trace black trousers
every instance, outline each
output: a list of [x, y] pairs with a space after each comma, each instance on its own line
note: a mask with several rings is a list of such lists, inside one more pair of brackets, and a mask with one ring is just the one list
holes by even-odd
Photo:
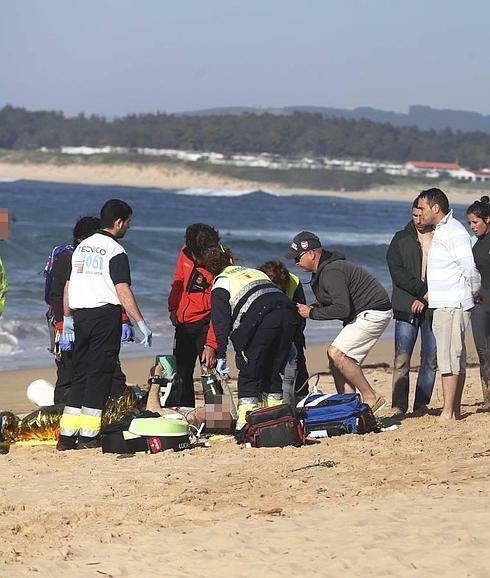
[[75, 343], [73, 354], [73, 376], [72, 383], [65, 405], [75, 408], [83, 407], [101, 410], [109, 397], [115, 373], [119, 362], [118, 358], [119, 354], [122, 327], [121, 318], [121, 306], [105, 305], [94, 309], [79, 309], [74, 312]]
[[297, 375], [295, 383], [296, 396], [305, 397], [308, 393], [308, 385], [307, 381], [309, 376], [306, 365], [305, 346], [305, 337], [302, 329], [298, 327], [294, 340], [294, 344], [296, 347], [298, 353], [297, 362]]
[[[72, 385], [73, 377], [73, 351], [62, 351], [59, 359], [55, 359], [57, 370], [57, 378], [54, 393], [54, 404], [66, 404], [69, 392]], [[109, 396], [112, 400], [118, 398], [124, 390], [126, 385], [126, 377], [122, 370], [119, 360], [118, 359], [112, 379], [111, 388]]]
[[191, 407], [195, 407], [195, 398], [193, 377], [196, 360], [201, 357], [206, 341], [209, 325], [209, 319], [204, 319], [194, 323], [177, 324], [175, 331], [175, 339], [174, 354], [176, 358], [177, 372], [182, 381], [183, 388], [180, 406]]
[[490, 290], [482, 290], [483, 302], [474, 306], [471, 315], [472, 330], [480, 365], [480, 374], [484, 400], [485, 403], [490, 403]]
[[261, 399], [263, 393], [282, 393], [282, 379], [280, 375], [284, 368], [289, 355], [299, 321], [295, 310], [287, 308], [280, 308], [269, 311], [255, 330], [243, 352], [236, 352], [236, 365], [239, 370], [238, 379], [238, 398], [254, 397]]
[[55, 384], [54, 397], [54, 404], [63, 404], [66, 402], [68, 394], [72, 384], [73, 372], [73, 355], [72, 351], [62, 351], [60, 357], [55, 359], [57, 370], [57, 379]]

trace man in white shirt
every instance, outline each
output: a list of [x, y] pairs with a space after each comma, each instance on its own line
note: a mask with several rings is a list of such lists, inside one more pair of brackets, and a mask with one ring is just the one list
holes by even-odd
[[435, 230], [428, 256], [427, 273], [428, 296], [429, 308], [434, 309], [433, 320], [433, 331], [436, 339], [438, 367], [442, 377], [444, 404], [440, 419], [445, 420], [459, 419], [462, 394], [466, 375], [466, 360], [465, 331], [470, 318], [470, 312], [474, 305], [474, 299], [480, 288], [480, 275], [476, 268], [473, 256], [470, 237], [463, 225], [454, 219], [447, 197], [440, 189], [432, 188], [421, 192], [418, 198], [418, 207], [421, 211], [422, 224], [435, 226]]
[[122, 306], [130, 317], [135, 320], [144, 336], [142, 343], [146, 346], [151, 346], [151, 332], [144, 320], [131, 289], [131, 278], [128, 258], [124, 248], [116, 241], [122, 238], [129, 228], [132, 214], [132, 208], [122, 200], [112, 199], [104, 204], [100, 213], [101, 229], [81, 242], [74, 251], [71, 264], [71, 274], [65, 290], [67, 301], [63, 326], [63, 335], [66, 340], [74, 341], [73, 366], [73, 380], [60, 424], [60, 437], [57, 447], [58, 451], [98, 447], [102, 410], [109, 394], [114, 370], [118, 361], [122, 329], [121, 316]]

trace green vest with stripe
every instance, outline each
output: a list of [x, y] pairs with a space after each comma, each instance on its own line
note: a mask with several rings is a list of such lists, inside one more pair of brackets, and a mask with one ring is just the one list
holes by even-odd
[[247, 312], [253, 302], [259, 297], [265, 294], [276, 292], [281, 293], [280, 289], [272, 283], [269, 277], [263, 271], [245, 267], [232, 265], [225, 268], [222, 273], [217, 276], [215, 280], [222, 278], [228, 279], [230, 286], [230, 302], [233, 325], [233, 329], [236, 329], [242, 316]]
[[293, 300], [294, 295], [300, 283], [300, 278], [295, 275], [291, 273], [289, 273], [289, 279], [287, 288], [286, 293], [288, 297], [292, 300]]

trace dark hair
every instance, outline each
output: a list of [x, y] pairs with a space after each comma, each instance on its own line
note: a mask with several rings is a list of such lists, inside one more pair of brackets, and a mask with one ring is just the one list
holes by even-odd
[[281, 261], [277, 260], [271, 260], [273, 261], [268, 261], [259, 266], [258, 269], [264, 272], [270, 278], [273, 283], [279, 287], [282, 291], [286, 293], [288, 287], [290, 276], [289, 272], [285, 265]]
[[432, 207], [437, 204], [442, 212], [447, 215], [449, 211], [449, 201], [447, 197], [443, 191], [437, 188], [429, 188], [431, 189], [424, 190], [419, 194], [418, 199], [425, 198], [427, 201], [430, 207]]
[[488, 196], [484, 195], [478, 200], [477, 200], [469, 206], [466, 212], [467, 215], [471, 213], [482, 219], [490, 217], [490, 206], [489, 204], [490, 200]]
[[412, 204], [412, 209], [414, 208], [418, 208], [418, 204], [419, 198], [421, 196], [417, 196], [414, 200]]
[[101, 223], [99, 217], [89, 216], [85, 216], [80, 218], [79, 218], [74, 227], [73, 232], [73, 245], [76, 246], [83, 240], [87, 238], [96, 232], [101, 227]]
[[202, 266], [213, 275], [213, 277], [218, 275], [235, 260], [230, 249], [221, 245], [207, 249], [204, 253], [202, 260]]
[[202, 258], [205, 251], [209, 248], [217, 246], [219, 243], [220, 239], [218, 230], [211, 226], [203, 223], [196, 223], [187, 227], [185, 235], [185, 241], [187, 246], [196, 258]]
[[125, 202], [118, 199], [110, 199], [103, 206], [100, 213], [100, 225], [102, 229], [112, 228], [116, 220], [121, 219], [124, 221], [128, 220], [132, 214], [132, 208]]

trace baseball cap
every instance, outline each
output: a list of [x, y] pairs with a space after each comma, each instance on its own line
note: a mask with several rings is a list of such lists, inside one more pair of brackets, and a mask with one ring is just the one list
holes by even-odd
[[310, 232], [306, 231], [302, 231], [295, 236], [292, 241], [288, 250], [284, 256], [288, 259], [296, 259], [300, 255], [306, 251], [314, 249], [317, 249], [322, 247], [320, 240], [316, 235]]

